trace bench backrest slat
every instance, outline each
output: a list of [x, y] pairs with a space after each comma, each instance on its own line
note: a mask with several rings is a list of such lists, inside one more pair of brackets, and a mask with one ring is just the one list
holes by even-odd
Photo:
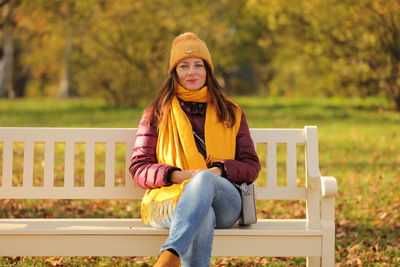
[[95, 143], [93, 142], [86, 142], [85, 153], [85, 171], [84, 175], [85, 179], [85, 185], [86, 185], [90, 188], [94, 187], [94, 168], [95, 160], [94, 155], [95, 151]]
[[[0, 149], [3, 153], [0, 193], [1, 198], [38, 198], [45, 199], [49, 198], [112, 199], [139, 199], [143, 196], [144, 190], [136, 186], [131, 179], [128, 168], [133, 147], [136, 129], [86, 128], [56, 128], [0, 127]], [[315, 129], [309, 137], [307, 135], [308, 129], [251, 129], [251, 135], [256, 147], [260, 144], [266, 144], [266, 150], [260, 153], [260, 157], [267, 157], [261, 161], [266, 163], [264, 167], [265, 173], [259, 179], [265, 181], [265, 186], [257, 188], [257, 198], [262, 199], [307, 199], [311, 196], [316, 196], [318, 192], [308, 193], [307, 182], [305, 187], [299, 187], [297, 183], [297, 147], [300, 143], [315, 154], [317, 138]], [[14, 144], [19, 142], [24, 143], [23, 156], [23, 168], [22, 185], [14, 186], [13, 181]], [[43, 176], [43, 185], [34, 187], [34, 153], [36, 143], [44, 143]], [[98, 143], [104, 144], [105, 149], [104, 182], [101, 186], [96, 185], [96, 147]], [[277, 146], [282, 143], [286, 145], [286, 186], [278, 185], [278, 163]], [[59, 142], [64, 145], [64, 169], [62, 185], [55, 185], [55, 158], [61, 153], [56, 154], [56, 146]], [[77, 143], [84, 145], [83, 184], [75, 185], [75, 169], [77, 164], [75, 147]], [[116, 167], [121, 165], [115, 158], [122, 153], [116, 148], [120, 143], [125, 144], [124, 172], [118, 176], [123, 178], [122, 184], [116, 183]], [[308, 155], [307, 160], [306, 173], [309, 166], [318, 168], [318, 162], [310, 162], [318, 159], [317, 155]], [[309, 145], [309, 141], [314, 143]]]
[[[130, 142], [127, 142], [126, 144], [125, 157], [126, 161], [125, 176], [125, 185], [128, 186], [136, 186], [131, 177], [131, 175], [129, 171], [129, 167], [131, 159], [132, 153], [134, 146], [134, 138], [132, 138], [131, 138]], [[135, 134], [137, 130], [135, 128]], [[135, 137], [135, 135], [133, 135], [133, 137]], [[142, 198], [142, 197], [143, 196], [139, 197]]]
[[30, 185], [31, 187], [31, 183], [28, 183], [32, 180], [33, 174], [33, 151], [33, 142], [29, 141], [24, 143], [24, 150], [23, 169], [23, 184], [29, 187]]
[[74, 186], [74, 176], [75, 156], [75, 145], [73, 141], [66, 141], [65, 144], [65, 159], [64, 180], [64, 187], [70, 188]]
[[52, 142], [47, 142], [45, 143], [44, 160], [44, 187], [45, 187], [49, 188], [53, 186], [54, 176], [54, 143]]
[[105, 187], [112, 187], [114, 184], [115, 163], [116, 143], [114, 142], [109, 142], [106, 144], [106, 148], [105, 177]]
[[277, 147], [276, 148], [276, 143], [272, 142], [269, 142], [267, 146], [267, 172], [267, 186], [270, 187], [276, 188], [277, 186], [277, 155], [276, 151]]
[[288, 142], [287, 145], [286, 158], [286, 162], [287, 182], [287, 186], [291, 188], [297, 187], [296, 186], [296, 181], [297, 167], [296, 148], [296, 143], [292, 142]]
[[10, 141], [5, 141], [3, 144], [3, 164], [2, 187], [6, 189], [11, 187], [12, 185], [12, 181], [13, 161], [13, 143]]

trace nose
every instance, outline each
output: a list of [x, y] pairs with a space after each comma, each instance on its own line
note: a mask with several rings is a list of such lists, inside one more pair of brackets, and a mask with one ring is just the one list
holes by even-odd
[[195, 74], [195, 70], [194, 66], [190, 66], [188, 71], [188, 75], [191, 75]]

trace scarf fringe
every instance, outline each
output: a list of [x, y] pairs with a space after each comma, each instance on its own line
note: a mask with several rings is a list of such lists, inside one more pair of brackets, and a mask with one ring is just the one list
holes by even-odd
[[165, 200], [159, 201], [153, 200], [149, 202], [143, 202], [142, 200], [141, 207], [141, 218], [143, 223], [147, 224], [150, 222], [161, 222], [166, 220], [167, 219], [171, 219], [172, 217], [173, 212], [179, 199], [180, 195], [179, 195], [175, 197], [176, 198]]

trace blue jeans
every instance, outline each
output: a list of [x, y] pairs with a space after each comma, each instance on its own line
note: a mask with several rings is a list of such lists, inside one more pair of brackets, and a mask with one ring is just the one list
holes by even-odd
[[199, 266], [209, 266], [212, 248], [213, 237], [215, 228], [229, 228], [238, 220], [241, 210], [241, 196], [237, 189], [226, 179], [204, 170], [197, 173], [185, 187], [182, 195], [179, 200], [171, 218], [161, 222], [150, 222], [151, 226], [159, 228], [170, 228], [169, 237], [161, 248], [161, 252], [167, 249], [173, 249], [179, 254], [182, 266], [198, 267]]

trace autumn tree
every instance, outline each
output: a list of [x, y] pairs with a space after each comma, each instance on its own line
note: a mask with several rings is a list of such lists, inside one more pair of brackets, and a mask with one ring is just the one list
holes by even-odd
[[134, 106], [148, 101], [167, 76], [170, 45], [175, 36], [186, 31], [194, 32], [207, 42], [212, 54], [217, 76], [231, 94], [286, 95], [343, 95], [363, 97], [385, 93], [400, 111], [399, 77], [400, 47], [399, 42], [400, 0], [317, 0], [313, 1], [301, 0], [261, 0], [257, 1], [245, 0], [232, 1], [220, 0], [191, 1], [181, 0], [134, 0], [104, 0], [66, 1], [38, 0], [32, 1], [0, 0], [1, 10], [0, 96], [25, 96], [27, 88], [29, 95], [46, 95], [67, 97], [73, 94], [105, 98], [108, 103]]
[[378, 70], [382, 70], [383, 74], [380, 85], [383, 86], [386, 93], [389, 99], [393, 100], [399, 113], [400, 111], [400, 0], [374, 0], [371, 4], [368, 0], [365, 4], [365, 8], [370, 12], [367, 13], [371, 18], [367, 28], [371, 29], [377, 40], [378, 44], [374, 52], [377, 54], [372, 59], [370, 64], [372, 68], [381, 65]]
[[[289, 26], [285, 32], [289, 41], [276, 57], [281, 59], [281, 68], [274, 82], [283, 85], [283, 90], [291, 88], [303, 88], [314, 93], [321, 93], [328, 96], [339, 95], [359, 96], [363, 97], [380, 94], [385, 94], [395, 105], [399, 109], [399, 78], [400, 32], [399, 0], [382, 1], [378, 0], [366, 0], [362, 1], [348, 0], [341, 1], [331, 0], [319, 1], [285, 1], [281, 6], [290, 5], [286, 10]], [[285, 55], [297, 64], [291, 64], [281, 56]]]

